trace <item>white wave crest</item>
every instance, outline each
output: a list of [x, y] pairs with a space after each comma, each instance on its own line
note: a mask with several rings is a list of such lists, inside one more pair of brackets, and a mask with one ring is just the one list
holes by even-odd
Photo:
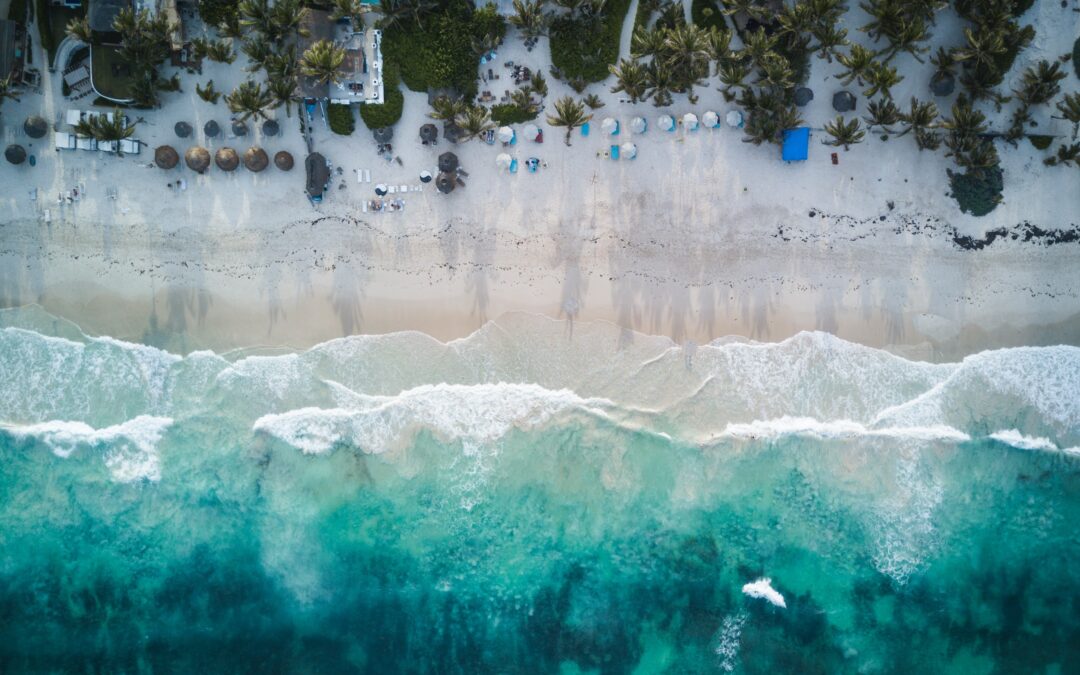
[[939, 425], [908, 427], [884, 427], [880, 428], [868, 427], [860, 423], [848, 420], [821, 421], [810, 418], [785, 416], [777, 419], [759, 420], [748, 423], [729, 423], [717, 437], [723, 439], [729, 438], [744, 439], [768, 439], [789, 436], [803, 436], [821, 439], [842, 439], [862, 437], [881, 437], [927, 441], [939, 441], [962, 442], [970, 440], [970, 436], [949, 426]]
[[610, 403], [597, 399], [583, 399], [568, 390], [551, 391], [537, 385], [500, 383], [475, 385], [426, 385], [405, 391], [396, 396], [373, 396], [351, 393], [345, 395], [342, 388], [337, 388], [340, 407], [331, 409], [307, 408], [260, 417], [253, 425], [253, 431], [268, 434], [309, 454], [327, 453], [340, 442], [354, 445], [369, 453], [380, 453], [410, 439], [421, 429], [427, 429], [443, 440], [488, 443], [498, 439], [514, 428], [527, 429], [543, 424], [555, 415], [572, 408], [602, 408]]
[[770, 578], [762, 578], [753, 582], [745, 584], [742, 588], [742, 592], [749, 597], [763, 599], [776, 606], [782, 608], [786, 608], [786, 603], [784, 597], [772, 587]]
[[1019, 430], [1013, 429], [995, 432], [990, 434], [990, 438], [1014, 447], [1019, 449], [1030, 450], [1039, 450], [1053, 452], [1058, 451], [1058, 446], [1045, 437], [1033, 437], [1024, 435]]
[[87, 449], [105, 449], [104, 461], [113, 479], [119, 482], [130, 482], [145, 479], [156, 482], [161, 478], [160, 461], [157, 450], [157, 446], [166, 429], [173, 424], [173, 419], [164, 417], [140, 416], [120, 424], [97, 429], [83, 422], [56, 420], [28, 425], [4, 426], [4, 430], [13, 438], [44, 444], [57, 457], [67, 458], [77, 451]]

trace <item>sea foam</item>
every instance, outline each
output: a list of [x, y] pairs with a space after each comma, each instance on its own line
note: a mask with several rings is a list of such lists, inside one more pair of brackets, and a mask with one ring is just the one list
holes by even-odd
[[786, 603], [784, 597], [772, 587], [770, 578], [762, 578], [746, 584], [742, 588], [742, 592], [749, 597], [763, 599], [775, 606], [782, 608], [786, 608]]

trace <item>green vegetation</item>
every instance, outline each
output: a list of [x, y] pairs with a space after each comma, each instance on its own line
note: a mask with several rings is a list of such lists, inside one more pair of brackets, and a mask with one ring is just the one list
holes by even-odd
[[[53, 61], [57, 47], [65, 36], [68, 23], [81, 18], [85, 16], [85, 4], [78, 9], [72, 9], [56, 6], [51, 6], [47, 0], [35, 0], [37, 7], [36, 13], [38, 17], [45, 17], [38, 21], [39, 34], [41, 46], [47, 51], [49, 63]], [[21, 0], [12, 0], [12, 8], [21, 3]]]
[[491, 109], [490, 115], [492, 120], [499, 125], [504, 125], [517, 124], [536, 119], [539, 111], [535, 108], [524, 109], [512, 103], [494, 105]]
[[24, 25], [28, 24], [28, 15], [27, 17], [28, 6], [26, 0], [11, 0], [6, 18]]
[[198, 5], [198, 11], [200, 16], [207, 25], [214, 27], [235, 22], [239, 17], [238, 2], [235, 0], [199, 0]]
[[949, 179], [952, 190], [951, 196], [958, 202], [961, 211], [976, 216], [982, 216], [992, 212], [1001, 201], [1003, 185], [1003, 174], [1000, 167], [994, 167], [988, 170], [979, 172], [971, 171], [961, 173], [948, 170]]
[[115, 151], [117, 155], [122, 155], [118, 141], [129, 139], [134, 133], [136, 123], [130, 123], [117, 106], [113, 112], [111, 121], [105, 114], [91, 115], [74, 126], [75, 133], [81, 136], [92, 138], [100, 142], [112, 142], [116, 143]]
[[693, 23], [707, 30], [714, 28], [718, 30], [722, 30], [727, 28], [724, 16], [716, 0], [693, 0], [691, 14]]
[[202, 87], [196, 82], [195, 90], [198, 96], [205, 101], [212, 104], [217, 104], [222, 94], [216, 90], [212, 79], [207, 82], [206, 87]]
[[92, 57], [91, 61], [92, 77], [95, 90], [103, 96], [120, 101], [126, 101], [133, 98], [133, 83], [134, 79], [131, 67], [124, 57], [121, 48], [99, 45], [92, 48]]
[[1077, 38], [1072, 49], [1072, 56], [1071, 58], [1075, 74], [1080, 78], [1080, 38]]
[[566, 128], [566, 145], [570, 146], [570, 139], [574, 129], [580, 127], [592, 119], [592, 115], [585, 112], [585, 107], [583, 103], [576, 101], [571, 97], [565, 96], [554, 102], [554, 114], [547, 117], [547, 122], [552, 126]]
[[571, 13], [560, 16], [553, 20], [550, 30], [550, 47], [552, 63], [568, 81], [598, 82], [604, 80], [609, 74], [609, 67], [618, 61], [621, 32], [631, 0], [609, 0], [601, 4], [593, 0], [585, 0]]
[[400, 120], [403, 111], [404, 97], [399, 88], [399, 77], [396, 68], [389, 65], [384, 72], [384, 94], [385, 102], [381, 104], [365, 104], [360, 107], [360, 116], [366, 126], [370, 129], [375, 129], [392, 126]]
[[1028, 139], [1032, 146], [1040, 150], [1045, 150], [1049, 148], [1053, 140], [1053, 136], [1043, 135], [1029, 135]]
[[351, 135], [355, 129], [355, 120], [352, 107], [349, 105], [330, 103], [327, 110], [328, 121], [331, 131], [336, 134], [343, 135]]

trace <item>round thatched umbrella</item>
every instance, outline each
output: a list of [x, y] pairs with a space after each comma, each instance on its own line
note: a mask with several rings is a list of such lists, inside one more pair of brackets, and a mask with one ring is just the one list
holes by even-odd
[[277, 120], [267, 120], [263, 123], [262, 128], [263, 134], [267, 136], [275, 136], [279, 134], [280, 128]]
[[288, 151], [278, 151], [274, 157], [274, 163], [277, 168], [283, 171], [290, 171], [294, 165], [294, 158]]
[[179, 156], [177, 152], [173, 147], [166, 145], [162, 145], [155, 149], [155, 164], [159, 167], [166, 170], [175, 168], [179, 162]]
[[251, 147], [244, 153], [243, 162], [246, 168], [252, 172], [262, 172], [269, 164], [269, 159], [267, 153], [261, 148], [255, 147]]
[[248, 132], [248, 128], [245, 122], [237, 120], [232, 122], [232, 131], [235, 136], [246, 136]]
[[184, 121], [180, 121], [174, 126], [174, 130], [177, 136], [181, 138], [186, 138], [191, 135], [193, 130], [190, 124]]
[[932, 78], [930, 84], [930, 88], [933, 94], [940, 97], [949, 96], [955, 90], [955, 78], [951, 73], [945, 72], [937, 72]]
[[444, 138], [451, 143], [457, 143], [462, 135], [462, 130], [456, 125], [451, 122], [444, 123], [443, 132]]
[[419, 130], [419, 134], [422, 141], [429, 143], [436, 142], [438, 135], [438, 129], [434, 124], [428, 123], [421, 126]]
[[185, 157], [185, 162], [189, 168], [199, 173], [203, 173], [209, 167], [211, 159], [209, 151], [201, 146], [195, 146], [187, 150]]
[[239, 157], [237, 153], [233, 148], [226, 147], [218, 150], [215, 154], [215, 163], [221, 170], [228, 171], [234, 171], [239, 165]]
[[48, 123], [42, 117], [34, 115], [27, 118], [24, 124], [24, 130], [28, 136], [35, 139], [39, 139], [45, 136], [48, 130]]
[[204, 131], [205, 135], [209, 138], [214, 138], [220, 134], [220, 127], [216, 121], [212, 120], [204, 124]]
[[453, 191], [456, 185], [456, 180], [453, 174], [446, 172], [441, 172], [435, 180], [437, 189], [442, 193], [447, 194]]
[[440, 155], [438, 159], [438, 167], [441, 172], [451, 172], [456, 170], [459, 166], [459, 162], [456, 154], [449, 152], [445, 152]]
[[810, 88], [806, 87], [798, 87], [794, 93], [794, 101], [797, 107], [803, 107], [813, 100], [814, 94]]
[[847, 91], [839, 91], [833, 95], [832, 104], [835, 110], [842, 113], [851, 111], [856, 108], [856, 99], [854, 95]]
[[13, 144], [6, 147], [4, 155], [8, 162], [15, 165], [21, 164], [26, 160], [27, 156], [26, 150], [20, 145]]
[[373, 135], [376, 141], [381, 144], [384, 143], [389, 143], [393, 137], [393, 127], [383, 127], [374, 130]]

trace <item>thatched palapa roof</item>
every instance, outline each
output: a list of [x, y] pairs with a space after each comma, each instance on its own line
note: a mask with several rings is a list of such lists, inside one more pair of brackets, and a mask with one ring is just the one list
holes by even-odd
[[194, 146], [185, 153], [185, 162], [189, 168], [199, 173], [203, 173], [210, 165], [211, 158], [208, 150], [200, 146]]
[[225, 147], [218, 150], [215, 155], [215, 162], [218, 167], [225, 171], [234, 171], [239, 165], [239, 156], [233, 148]]
[[252, 172], [262, 172], [269, 164], [269, 159], [267, 153], [261, 148], [255, 147], [251, 147], [244, 153], [243, 162], [246, 168]]
[[177, 152], [173, 147], [166, 145], [162, 145], [155, 149], [155, 164], [160, 168], [168, 170], [176, 167], [179, 162], [179, 156]]

